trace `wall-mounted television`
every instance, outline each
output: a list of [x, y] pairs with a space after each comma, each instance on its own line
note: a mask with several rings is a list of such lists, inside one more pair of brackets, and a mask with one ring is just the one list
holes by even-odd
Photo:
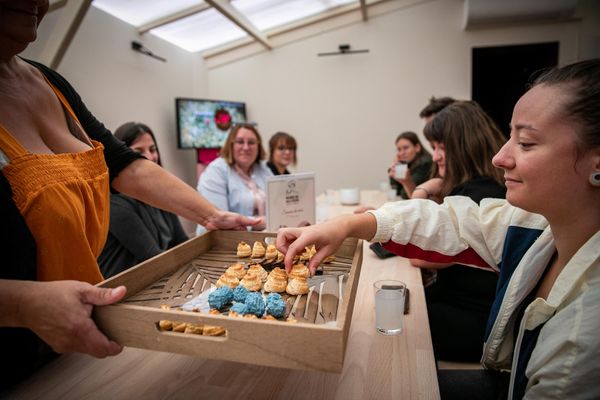
[[176, 112], [178, 143], [179, 149], [220, 148], [226, 139], [232, 126], [238, 123], [246, 122], [246, 110], [245, 103], [241, 102], [203, 99], [180, 98], [176, 98]]

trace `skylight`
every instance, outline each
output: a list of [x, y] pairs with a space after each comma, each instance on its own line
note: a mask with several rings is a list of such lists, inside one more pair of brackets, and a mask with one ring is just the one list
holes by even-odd
[[[134, 26], [144, 32], [150, 28], [149, 32], [173, 44], [191, 52], [198, 52], [229, 43], [248, 36], [246, 32], [225, 16], [202, 0], [93, 0], [92, 5]], [[359, 2], [355, 0], [232, 0], [230, 3], [233, 10], [244, 16], [257, 30], [262, 32], [330, 10], [339, 6]], [[175, 15], [179, 18], [167, 23], [161, 20]], [[204, 4], [207, 8], [200, 11]], [[190, 15], [190, 10], [196, 13]]]

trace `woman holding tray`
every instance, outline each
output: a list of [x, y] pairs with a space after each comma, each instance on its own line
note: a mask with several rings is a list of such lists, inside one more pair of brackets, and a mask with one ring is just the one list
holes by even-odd
[[198, 195], [194, 189], [121, 143], [90, 113], [73, 87], [58, 73], [38, 63], [21, 59], [17, 55], [36, 39], [38, 25], [48, 10], [49, 0], [24, 0], [20, 1], [0, 1], [0, 205], [2, 216], [0, 226], [0, 253], [3, 259], [0, 274], [0, 347], [7, 368], [0, 379], [0, 391], [30, 372], [57, 352], [83, 352], [99, 358], [117, 354], [123, 349], [99, 331], [91, 318], [93, 306], [118, 302], [125, 294], [125, 288], [103, 289], [92, 286], [103, 279], [96, 260], [103, 246], [108, 228], [110, 187], [127, 195], [194, 220], [210, 229], [225, 228], [241, 229], [257, 222], [240, 215], [220, 210]]
[[[276, 244], [286, 255], [286, 267], [290, 268], [294, 256], [302, 252], [305, 246], [314, 243], [318, 249], [309, 266], [313, 272], [323, 258], [337, 249], [345, 237], [351, 236], [385, 243], [384, 247], [402, 256], [423, 258], [435, 262], [456, 262], [475, 267], [497, 271], [499, 275], [496, 298], [489, 318], [482, 361], [486, 371], [459, 371], [450, 384], [440, 370], [440, 386], [442, 397], [463, 398], [494, 396], [483, 388], [494, 387], [512, 399], [529, 398], [600, 398], [597, 365], [600, 354], [600, 259], [600, 91], [600, 59], [594, 59], [551, 70], [538, 78], [532, 87], [516, 104], [512, 118], [510, 139], [493, 158], [493, 164], [503, 170], [507, 189], [506, 199], [483, 199], [480, 205], [464, 196], [447, 196], [442, 205], [426, 200], [413, 200], [387, 204], [369, 213], [344, 216], [312, 227], [281, 229]], [[499, 371], [511, 371], [508, 381]]]

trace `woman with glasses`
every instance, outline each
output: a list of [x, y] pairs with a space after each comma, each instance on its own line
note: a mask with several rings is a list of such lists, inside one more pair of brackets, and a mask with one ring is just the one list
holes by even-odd
[[[260, 218], [260, 223], [253, 227], [254, 231], [264, 229], [266, 224], [265, 195], [267, 177], [273, 175], [264, 162], [265, 154], [260, 135], [256, 128], [251, 124], [236, 124], [231, 130], [221, 150], [220, 157], [210, 163], [200, 177], [197, 188], [200, 193], [214, 205], [224, 210], [235, 211], [245, 216]], [[205, 230], [200, 224], [197, 229], [197, 234], [202, 234]]]
[[270, 155], [267, 165], [274, 175], [291, 174], [287, 168], [290, 165], [296, 165], [297, 161], [296, 155], [297, 143], [294, 137], [284, 132], [278, 132], [273, 135], [269, 141]]

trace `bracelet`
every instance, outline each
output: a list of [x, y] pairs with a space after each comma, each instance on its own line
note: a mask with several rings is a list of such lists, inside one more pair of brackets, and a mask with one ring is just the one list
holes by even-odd
[[419, 189], [424, 191], [427, 194], [427, 198], [430, 198], [431, 197], [431, 193], [426, 189], [422, 187], [417, 186], [413, 191], [414, 194], [414, 191], [419, 190]]

